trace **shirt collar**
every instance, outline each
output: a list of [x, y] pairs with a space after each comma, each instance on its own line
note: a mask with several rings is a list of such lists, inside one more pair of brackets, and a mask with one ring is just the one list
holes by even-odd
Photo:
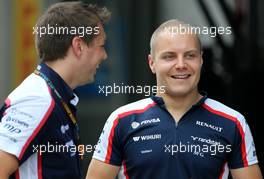
[[75, 106], [76, 106], [79, 100], [78, 96], [77, 96], [64, 80], [62, 79], [60, 75], [55, 72], [54, 70], [44, 63], [43, 62], [38, 65], [37, 69], [41, 72], [51, 81], [55, 88], [59, 93], [65, 101], [65, 102], [69, 103], [69, 102]]
[[[201, 92], [199, 93], [203, 96], [195, 105], [194, 103], [193, 107], [198, 107], [202, 105], [207, 98], [208, 96], [206, 92]], [[158, 97], [158, 96], [153, 95], [152, 94], [151, 99], [156, 102], [159, 106], [161, 106], [165, 107], [165, 105], [164, 101], [162, 97]]]

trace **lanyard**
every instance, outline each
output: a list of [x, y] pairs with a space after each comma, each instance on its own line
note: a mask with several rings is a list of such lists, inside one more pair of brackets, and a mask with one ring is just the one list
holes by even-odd
[[52, 89], [55, 94], [59, 99], [62, 105], [68, 116], [69, 116], [77, 131], [76, 134], [77, 134], [77, 138], [78, 142], [80, 140], [79, 133], [79, 126], [78, 126], [76, 117], [75, 117], [70, 108], [67, 104], [63, 99], [53, 84], [47, 76], [38, 70], [37, 69], [33, 72], [37, 75], [41, 77], [47, 82], [48, 86]]

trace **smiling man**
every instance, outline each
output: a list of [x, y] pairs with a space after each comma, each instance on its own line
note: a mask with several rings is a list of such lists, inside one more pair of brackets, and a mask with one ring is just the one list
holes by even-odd
[[[100, 8], [95, 5], [87, 4], [80, 2], [63, 2], [52, 5], [39, 19], [34, 29], [37, 51], [42, 62], [39, 64], [34, 73], [30, 75], [9, 95], [0, 111], [0, 179], [14, 178], [27, 179], [56, 179], [77, 179], [81, 178], [81, 156], [83, 151], [78, 151], [79, 147], [79, 133], [76, 116], [76, 107], [78, 99], [73, 90], [78, 86], [93, 82], [96, 70], [101, 62], [107, 58], [107, 56], [104, 46], [106, 37], [103, 26], [110, 18], [110, 12], [105, 8]], [[84, 34], [80, 29], [87, 29]]]
[[170, 20], [159, 26], [153, 34], [150, 42], [151, 52], [148, 58], [151, 71], [156, 75], [158, 90], [161, 86], [165, 86], [165, 92], [158, 91], [156, 95], [121, 107], [112, 113], [108, 119], [99, 140], [87, 173], [87, 179], [114, 179], [117, 175], [121, 178], [126, 178], [137, 179], [141, 178], [154, 179], [209, 179], [228, 178], [229, 168], [234, 179], [261, 179], [262, 177], [259, 169], [253, 140], [249, 127], [244, 118], [240, 113], [228, 107], [221, 103], [207, 97], [207, 95], [198, 91], [198, 85], [203, 61], [200, 40], [196, 34], [180, 33], [176, 33], [170, 30], [180, 26], [191, 27], [187, 24], [176, 20]]

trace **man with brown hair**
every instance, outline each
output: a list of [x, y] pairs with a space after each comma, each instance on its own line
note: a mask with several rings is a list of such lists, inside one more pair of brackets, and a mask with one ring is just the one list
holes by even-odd
[[106, 38], [103, 26], [110, 18], [110, 12], [105, 8], [100, 8], [95, 5], [91, 5], [80, 2], [63, 2], [52, 5], [39, 19], [34, 29], [36, 47], [41, 61], [34, 73], [28, 76], [7, 98], [4, 105], [0, 111], [0, 178], [5, 179], [9, 177], [25, 179], [34, 178], [69, 178], [73, 179], [81, 178], [81, 163], [80, 157], [82, 153], [79, 147], [79, 135], [78, 126], [76, 118], [76, 106], [78, 102], [78, 98], [73, 91], [76, 87], [93, 81], [96, 70], [100, 64], [107, 56], [104, 46]]

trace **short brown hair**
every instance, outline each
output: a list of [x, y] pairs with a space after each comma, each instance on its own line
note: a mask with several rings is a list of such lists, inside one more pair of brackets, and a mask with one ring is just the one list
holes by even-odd
[[[53, 61], [57, 59], [65, 57], [70, 46], [71, 46], [72, 40], [75, 36], [81, 36], [84, 41], [88, 44], [99, 34], [93, 33], [84, 33], [80, 34], [79, 29], [82, 28], [88, 28], [92, 29], [99, 28], [98, 25], [100, 23], [104, 24], [109, 21], [111, 14], [105, 6], [101, 8], [96, 5], [90, 4], [86, 4], [82, 2], [61, 2], [53, 5], [39, 18], [34, 28], [40, 30], [40, 28], [45, 29], [45, 33], [41, 36], [39, 32], [35, 34], [35, 43], [36, 47], [39, 57], [42, 61]], [[47, 33], [47, 30], [50, 26], [54, 30], [57, 26], [57, 30], [59, 28], [63, 29], [63, 34], [59, 33]], [[64, 30], [70, 30], [68, 29], [74, 30], [75, 28], [74, 34], [70, 33], [64, 34]]]

